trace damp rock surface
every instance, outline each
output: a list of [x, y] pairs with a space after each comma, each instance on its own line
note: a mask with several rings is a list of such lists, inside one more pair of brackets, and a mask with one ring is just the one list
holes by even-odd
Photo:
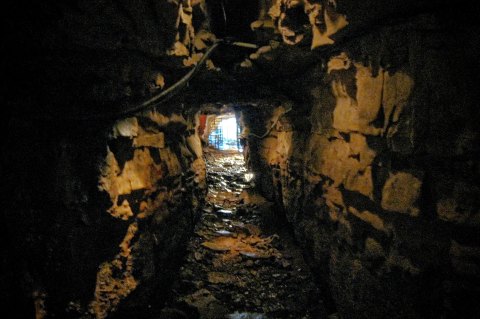
[[[180, 293], [161, 313], [164, 318], [231, 316], [245, 317], [306, 316], [302, 280], [281, 289], [282, 274], [293, 274], [293, 262], [284, 255], [288, 236], [277, 231], [261, 218], [271, 212], [272, 221], [282, 214], [268, 204], [272, 201], [286, 216], [323, 293], [329, 287], [330, 318], [476, 318], [480, 310], [480, 191], [479, 74], [480, 31], [478, 5], [440, 0], [268, 0], [68, 1], [6, 1], [5, 63], [7, 136], [2, 141], [3, 210], [0, 216], [4, 237], [0, 276], [0, 297], [20, 318], [74, 318], [78, 317], [139, 318], [161, 309], [184, 252], [183, 242], [190, 236], [204, 197], [204, 165], [193, 116], [205, 102], [213, 109], [225, 103], [241, 109], [245, 127], [247, 161], [264, 198], [243, 190], [241, 175], [231, 174], [232, 160], [210, 165], [210, 185], [218, 184], [218, 189], [211, 188], [207, 206], [191, 247], [175, 291]], [[235, 39], [258, 44], [258, 49], [221, 46], [180, 92], [157, 108], [152, 117], [128, 112], [157, 93], [165, 92], [194, 67], [216, 39], [227, 37], [229, 30]], [[237, 273], [236, 264], [211, 269], [216, 256], [232, 256], [258, 275]], [[275, 303], [266, 297], [271, 292], [293, 291], [294, 297], [278, 298], [289, 311], [282, 315], [268, 309]], [[239, 277], [252, 289], [229, 284]], [[279, 260], [286, 271], [276, 269]], [[235, 304], [236, 295], [245, 299]]]
[[251, 184], [244, 180], [243, 154], [237, 153], [223, 153], [213, 150], [206, 150], [209, 192], [206, 205], [187, 248], [187, 254], [181, 268], [179, 277], [173, 288], [174, 296], [167, 307], [184, 312], [187, 318], [321, 318], [326, 317], [320, 296], [320, 290], [313, 282], [312, 275], [288, 232], [281, 232], [266, 224], [264, 216], [272, 210], [272, 204], [260, 196], [254, 194]]

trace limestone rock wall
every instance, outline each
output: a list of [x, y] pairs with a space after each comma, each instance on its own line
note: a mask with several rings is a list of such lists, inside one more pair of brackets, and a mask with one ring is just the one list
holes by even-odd
[[[17, 133], [8, 154], [27, 154], [13, 169], [20, 171], [21, 166], [37, 165], [38, 173], [24, 168], [25, 174], [16, 174], [22, 178], [17, 181], [10, 207], [18, 212], [6, 216], [9, 229], [7, 256], [11, 257], [2, 278], [6, 284], [20, 290], [17, 296], [10, 290], [7, 297], [15, 304], [24, 299], [27, 307], [16, 311], [26, 311], [21, 317], [45, 316], [99, 318], [112, 317], [118, 309], [124, 314], [133, 313], [141, 314], [161, 306], [170, 283], [181, 259], [184, 250], [183, 246], [191, 233], [198, 209], [206, 195], [205, 169], [199, 136], [195, 133], [194, 118], [186, 118], [180, 113], [164, 114], [152, 111], [105, 125], [93, 124], [89, 127], [43, 127], [25, 126], [37, 135], [32, 139], [30, 134]], [[6, 276], [12, 272], [15, 276]]]
[[[342, 44], [322, 63], [307, 71], [293, 86], [286, 84], [292, 97], [298, 100], [292, 112], [285, 114], [266, 138], [248, 137], [250, 164], [256, 171], [256, 184], [266, 195], [280, 203], [277, 213], [286, 215], [303, 247], [320, 282], [329, 287], [334, 305], [342, 318], [468, 318], [478, 311], [480, 274], [478, 237], [480, 212], [478, 177], [479, 135], [477, 126], [479, 114], [475, 106], [479, 96], [470, 84], [478, 79], [479, 64], [466, 62], [461, 42], [467, 43], [478, 50], [478, 38], [467, 28], [441, 20], [442, 16], [425, 14], [399, 25], [380, 28]], [[266, 131], [282, 111], [282, 107], [243, 117], [250, 130]], [[355, 24], [355, 15], [346, 14]]]
[[130, 297], [129, 303], [144, 308], [149, 297], [148, 293], [168, 282], [173, 274], [185, 240], [190, 234], [196, 215], [206, 193], [205, 174], [205, 165], [199, 138], [195, 130], [195, 123], [188, 123], [180, 113], [166, 116], [156, 112], [148, 112], [147, 114], [118, 121], [114, 126], [109, 140], [105, 159], [100, 168], [99, 190], [108, 194], [112, 205], [105, 211], [116, 219], [127, 222], [128, 226], [125, 236], [119, 245], [119, 251], [112, 259], [102, 263], [97, 274], [94, 298], [89, 305], [89, 310], [98, 318], [103, 318], [116, 309], [125, 298]]
[[[9, 78], [6, 95], [7, 107], [6, 126], [7, 136], [2, 142], [2, 173], [5, 199], [0, 220], [6, 225], [5, 248], [0, 277], [2, 298], [19, 318], [47, 317], [74, 318], [82, 316], [104, 318], [118, 309], [127, 314], [138, 307], [144, 311], [160, 307], [182, 251], [182, 245], [189, 234], [195, 218], [195, 211], [203, 199], [205, 174], [199, 139], [195, 132], [195, 119], [187, 115], [173, 100], [160, 111], [133, 116], [113, 123], [120, 113], [130, 109], [172, 85], [188, 72], [215, 38], [208, 30], [204, 1], [89, 1], [79, 0], [62, 3], [35, 1], [6, 3], [4, 8], [7, 31], [6, 42], [5, 76]], [[151, 308], [147, 308], [153, 291], [158, 294]]]

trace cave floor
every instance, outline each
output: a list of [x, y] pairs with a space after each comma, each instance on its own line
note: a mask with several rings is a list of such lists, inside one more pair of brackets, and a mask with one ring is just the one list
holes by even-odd
[[242, 153], [220, 151], [206, 149], [208, 192], [207, 201], [202, 214], [187, 248], [187, 253], [178, 278], [173, 287], [174, 300], [170, 302], [171, 308], [164, 308], [164, 317], [213, 318], [325, 318], [319, 292], [299, 250], [288, 231], [277, 226], [266, 216], [273, 216], [273, 205], [254, 192], [251, 183], [245, 181], [245, 169]]

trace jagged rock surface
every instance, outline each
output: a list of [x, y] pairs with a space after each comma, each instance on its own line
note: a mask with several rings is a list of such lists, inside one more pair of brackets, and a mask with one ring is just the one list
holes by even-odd
[[[460, 42], [450, 37], [447, 27], [438, 21], [438, 16], [426, 14], [406, 23], [377, 30], [338, 46], [337, 52], [299, 77], [295, 87], [284, 84], [295, 101], [293, 110], [277, 121], [281, 108], [243, 110], [244, 125], [254, 132], [265, 132], [275, 122], [274, 129], [263, 139], [248, 135], [251, 168], [260, 176], [259, 186], [268, 198], [281, 205], [309, 257], [309, 261], [320, 281], [332, 288], [332, 301], [342, 318], [400, 318], [469, 317], [478, 310], [474, 296], [479, 296], [478, 233], [479, 205], [478, 164], [478, 112], [471, 109], [478, 96], [467, 81], [454, 86], [449, 81], [460, 77], [459, 73], [468, 74], [473, 66], [461, 61]], [[351, 22], [356, 23], [355, 16], [347, 14]], [[464, 41], [476, 41], [465, 36]]]
[[195, 233], [188, 246], [185, 261], [181, 268], [180, 275], [173, 289], [174, 295], [167, 308], [162, 311], [166, 319], [173, 309], [183, 312], [188, 318], [298, 318], [321, 318], [326, 316], [320, 297], [321, 293], [314, 283], [310, 272], [287, 230], [277, 234], [271, 222], [273, 205], [254, 192], [249, 183], [244, 180], [245, 169], [242, 154], [221, 152], [209, 149], [207, 156], [209, 195], [200, 221], [195, 229]]

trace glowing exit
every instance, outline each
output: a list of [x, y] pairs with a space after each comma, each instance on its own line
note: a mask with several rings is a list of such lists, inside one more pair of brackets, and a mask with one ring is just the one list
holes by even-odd
[[240, 151], [242, 150], [241, 146], [239, 142], [239, 128], [234, 114], [229, 114], [225, 116], [220, 116], [215, 120], [214, 127], [212, 131], [209, 136], [209, 144], [220, 150], [236, 150]]

